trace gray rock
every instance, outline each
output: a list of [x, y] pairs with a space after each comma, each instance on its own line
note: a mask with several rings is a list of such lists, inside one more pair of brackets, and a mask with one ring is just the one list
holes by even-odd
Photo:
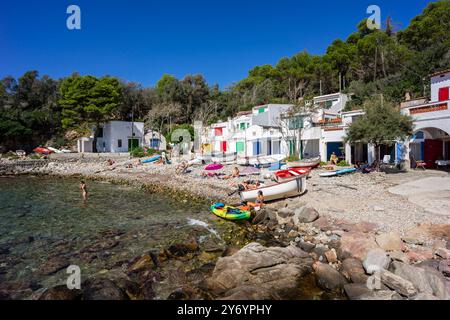
[[296, 209], [295, 212], [293, 219], [294, 224], [297, 225], [303, 223], [311, 223], [315, 221], [319, 218], [319, 213], [314, 208], [306, 207], [301, 207], [303, 208]]
[[404, 253], [400, 251], [392, 251], [394, 252], [390, 252], [389, 255], [390, 258], [395, 261], [400, 261], [406, 263], [410, 262], [408, 256]]
[[401, 277], [386, 270], [381, 270], [380, 274], [382, 283], [386, 285], [388, 287], [394, 290], [400, 294], [407, 297], [411, 297], [415, 295], [417, 292], [416, 288], [414, 286], [410, 281], [406, 280]]
[[427, 267], [420, 268], [399, 262], [395, 261], [392, 264], [393, 273], [411, 282], [417, 290], [417, 291], [421, 293], [425, 293], [433, 295], [441, 299], [447, 299], [448, 295], [445, 278], [437, 271]]
[[450, 250], [449, 250], [445, 248], [438, 248], [435, 250], [435, 254], [440, 257], [444, 259], [450, 259]]
[[77, 300], [81, 298], [81, 290], [74, 289], [72, 290], [68, 289], [66, 285], [61, 285], [59, 286], [54, 287], [47, 289], [45, 289], [39, 297], [38, 300]]
[[449, 277], [450, 277], [450, 261], [448, 258], [447, 260], [443, 260], [439, 262], [439, 266], [438, 267], [439, 271], [443, 273], [444, 276]]
[[315, 248], [315, 244], [309, 242], [301, 241], [298, 244], [299, 247], [306, 252], [310, 252]]
[[342, 263], [341, 271], [342, 273], [346, 278], [354, 283], [358, 283], [366, 285], [368, 277], [366, 274], [361, 262], [357, 259], [353, 258], [346, 258]]
[[440, 300], [440, 299], [433, 295], [428, 293], [419, 293], [411, 299], [416, 300]]
[[129, 300], [128, 296], [112, 281], [108, 279], [88, 279], [83, 283], [81, 287], [83, 292], [83, 300]]
[[344, 287], [344, 291], [347, 296], [350, 300], [358, 300], [363, 296], [372, 294], [372, 290], [369, 289], [365, 284], [359, 283], [351, 283], [349, 284], [345, 284]]
[[384, 233], [377, 236], [376, 237], [376, 241], [379, 246], [383, 249], [387, 251], [400, 251], [403, 249], [404, 245], [402, 240], [399, 234], [395, 232], [391, 232], [387, 233]]
[[290, 217], [294, 215], [294, 210], [290, 208], [285, 207], [278, 210], [278, 216], [282, 218], [286, 218]]
[[326, 290], [333, 291], [339, 291], [343, 290], [344, 286], [347, 282], [343, 276], [335, 269], [329, 265], [324, 263], [316, 262], [313, 266], [316, 275], [317, 285]]
[[[296, 246], [280, 247], [265, 247], [257, 243], [250, 243], [232, 256], [228, 257], [219, 258], [211, 277], [206, 281], [207, 286], [211, 293], [222, 298], [271, 299], [283, 298], [288, 291], [296, 289], [299, 280], [307, 274], [312, 272], [312, 258], [305, 252]], [[255, 288], [259, 289], [257, 291], [253, 290]]]
[[402, 300], [402, 298], [397, 292], [389, 290], [381, 290], [377, 291], [373, 291], [369, 294], [367, 294], [360, 296], [360, 300]]
[[390, 259], [387, 255], [385, 251], [381, 249], [373, 249], [369, 251], [368, 251], [367, 255], [363, 262], [363, 266], [366, 271], [368, 274], [372, 274], [376, 271], [380, 271], [381, 270], [386, 269], [389, 267]]

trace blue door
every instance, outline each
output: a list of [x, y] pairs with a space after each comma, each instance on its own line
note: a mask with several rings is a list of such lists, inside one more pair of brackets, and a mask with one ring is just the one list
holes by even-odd
[[261, 143], [260, 141], [257, 141], [253, 142], [253, 155], [255, 156], [260, 154], [261, 148]]
[[329, 160], [331, 156], [331, 155], [334, 151], [335, 153], [338, 157], [343, 157], [342, 151], [343, 143], [341, 142], [328, 142], [327, 145], [327, 160]]

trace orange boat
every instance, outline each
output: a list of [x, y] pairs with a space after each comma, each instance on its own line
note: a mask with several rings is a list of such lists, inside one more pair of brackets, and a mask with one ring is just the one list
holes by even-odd
[[309, 176], [311, 169], [309, 168], [290, 168], [286, 170], [281, 170], [276, 172], [275, 175], [278, 182], [289, 180], [300, 176], [305, 176], [303, 175]]
[[48, 149], [44, 147], [38, 147], [34, 149], [33, 148], [33, 152], [45, 155], [50, 155], [48, 154], [55, 153], [53, 151]]

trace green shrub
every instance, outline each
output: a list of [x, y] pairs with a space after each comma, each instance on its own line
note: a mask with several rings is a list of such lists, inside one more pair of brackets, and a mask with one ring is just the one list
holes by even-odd
[[37, 153], [33, 154], [29, 157], [34, 160], [41, 159], [42, 156], [39, 154], [35, 154]]
[[6, 158], [13, 160], [19, 159], [19, 157], [15, 152], [11, 151], [7, 152], [4, 156]]
[[344, 167], [350, 166], [350, 164], [344, 160], [341, 160], [337, 165], [337, 166]]
[[68, 145], [68, 141], [63, 137], [57, 137], [53, 145], [53, 147], [58, 149], [67, 145]]
[[322, 161], [321, 161], [320, 164], [320, 166], [325, 166], [329, 163]]
[[142, 147], [137, 147], [139, 148], [134, 148], [130, 153], [132, 157], [139, 158], [145, 157], [146, 156], [146, 152], [145, 151]]
[[134, 148], [130, 153], [132, 157], [139, 158], [141, 158], [154, 155], [156, 154], [160, 154], [163, 152], [161, 151], [150, 148], [146, 148], [138, 147], [139, 148]]

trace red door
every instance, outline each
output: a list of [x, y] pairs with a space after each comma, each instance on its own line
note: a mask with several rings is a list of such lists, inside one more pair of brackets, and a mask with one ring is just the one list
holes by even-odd
[[443, 154], [443, 142], [440, 140], [436, 140], [426, 139], [424, 145], [424, 160], [426, 163], [426, 167], [430, 168], [434, 168], [436, 166], [435, 161], [442, 158]]
[[222, 152], [226, 152], [227, 150], [227, 143], [226, 141], [222, 141], [221, 144], [221, 150]]
[[445, 101], [449, 100], [449, 87], [442, 87], [444, 88], [439, 88], [438, 100], [441, 101]]

